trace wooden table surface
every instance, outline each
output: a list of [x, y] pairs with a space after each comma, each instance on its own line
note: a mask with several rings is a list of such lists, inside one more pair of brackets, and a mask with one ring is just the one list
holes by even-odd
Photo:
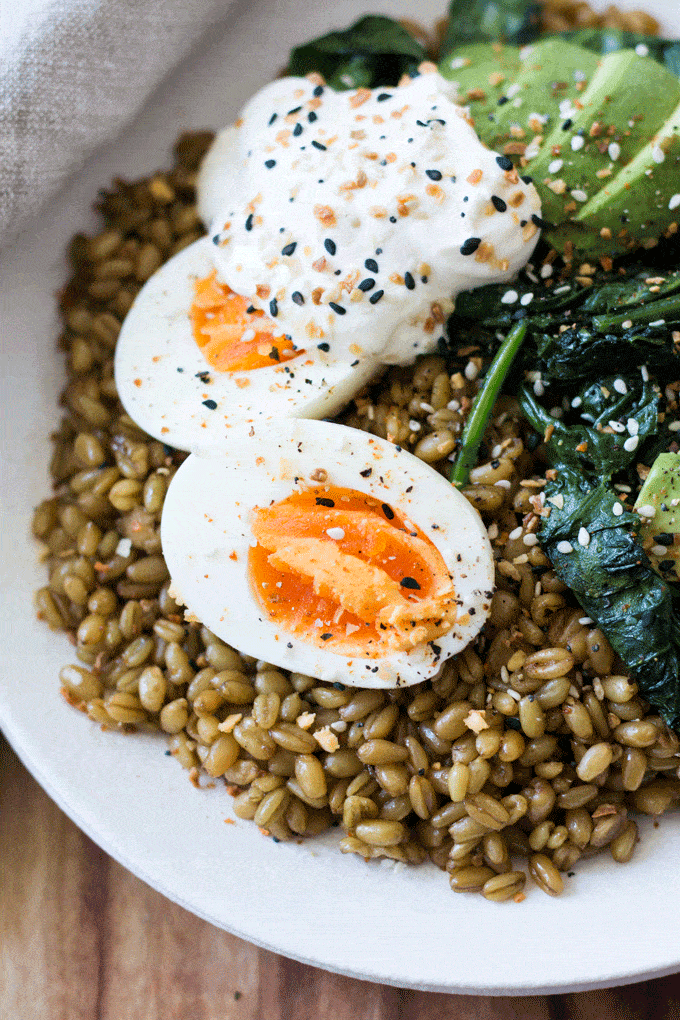
[[570, 995], [500, 998], [448, 995], [402, 990], [334, 975], [261, 950], [196, 918], [145, 885], [101, 851], [45, 795], [0, 736], [0, 1017], [15, 1020], [454, 1020], [680, 1020], [680, 975], [617, 989]]

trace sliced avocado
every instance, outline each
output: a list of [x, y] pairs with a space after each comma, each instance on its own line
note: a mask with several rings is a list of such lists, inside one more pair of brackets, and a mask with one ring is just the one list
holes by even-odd
[[515, 80], [520, 67], [519, 47], [507, 46], [497, 43], [478, 43], [460, 47], [439, 63], [439, 70], [443, 77], [458, 84], [458, 100], [465, 105], [469, 105], [478, 135], [492, 149], [496, 148], [497, 130], [493, 117], [505, 88]]
[[569, 224], [563, 224], [562, 234], [574, 241], [575, 247], [584, 254], [603, 253], [630, 247], [653, 247], [659, 237], [680, 220], [680, 103], [651, 141], [615, 176], [604, 179], [602, 188], [579, 210], [571, 233]]
[[587, 88], [569, 111], [563, 108], [564, 119], [546, 136], [539, 153], [530, 163], [529, 171], [537, 185], [541, 182], [542, 218], [556, 225], [577, 217], [580, 207], [601, 188], [609, 173], [627, 164], [645, 146], [649, 143], [680, 101], [680, 81], [662, 66], [628, 49], [603, 56]]
[[641, 518], [640, 539], [653, 567], [668, 581], [680, 580], [680, 453], [665, 453], [658, 455], [636, 500], [635, 507]]
[[565, 120], [560, 114], [560, 109], [571, 105], [580, 99], [600, 62], [599, 56], [580, 47], [569, 44], [558, 38], [548, 38], [521, 49], [519, 73], [506, 83], [493, 116], [497, 129], [496, 149], [506, 155], [532, 157], [532, 151], [537, 152], [544, 136]]

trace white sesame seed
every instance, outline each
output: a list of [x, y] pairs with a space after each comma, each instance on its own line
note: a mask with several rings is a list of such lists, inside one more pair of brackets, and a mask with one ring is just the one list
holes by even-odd
[[632, 418], [628, 418], [626, 425], [627, 430], [631, 436], [637, 436], [639, 432], [639, 424], [636, 419]]
[[680, 430], [680, 420], [675, 420], [670, 422], [668, 426], [669, 430], [675, 432]]
[[502, 479], [495, 482], [493, 486], [508, 489], [512, 486], [510, 480]]
[[347, 729], [348, 725], [347, 721], [341, 720], [337, 720], [334, 722], [330, 723], [330, 728], [335, 732], [343, 732]]
[[460, 69], [464, 67], [470, 63], [469, 58], [463, 57], [454, 57], [450, 62], [450, 66], [452, 70]]
[[536, 135], [528, 145], [525, 150], [524, 156], [528, 161], [538, 155], [542, 141], [542, 135]]
[[562, 554], [568, 554], [573, 552], [573, 547], [569, 541], [563, 540], [557, 543], [557, 551]]
[[474, 361], [470, 360], [467, 364], [464, 370], [464, 377], [470, 381], [474, 381], [478, 377], [479, 371], [479, 367]]
[[660, 164], [665, 161], [665, 154], [662, 148], [658, 145], [653, 147], [652, 152], [652, 157], [655, 163]]
[[519, 296], [517, 291], [511, 289], [505, 292], [505, 293], [501, 298], [501, 303], [506, 304], [513, 304], [518, 300]]
[[644, 43], [640, 43], [635, 46], [635, 53], [641, 57], [645, 57], [649, 55], [649, 49]]
[[248, 341], [253, 340], [256, 334], [255, 330], [251, 328], [245, 331], [242, 336], [242, 341]]
[[614, 390], [620, 394], [626, 394], [628, 391], [627, 385], [623, 379], [618, 378], [614, 381], [613, 386]]
[[617, 492], [630, 493], [632, 490], [630, 486], [620, 483], [615, 483], [614, 488]]
[[575, 70], [573, 73], [573, 78], [575, 82], [582, 82], [586, 80], [587, 74], [582, 70]]
[[409, 429], [412, 431], [420, 431], [421, 427], [421, 423], [416, 420], [412, 419], [409, 422]]
[[618, 517], [622, 515], [624, 511], [622, 504], [618, 502], [614, 503], [612, 508], [614, 516]]
[[518, 692], [513, 689], [509, 688], [506, 692], [516, 701], [521, 701], [522, 697]]
[[579, 623], [582, 625], [590, 625], [594, 622], [591, 617], [585, 616], [580, 618], [579, 619]]
[[553, 293], [555, 295], [569, 292], [571, 289], [571, 285], [566, 284], [554, 289]]
[[644, 504], [636, 508], [639, 515], [652, 519], [656, 513], [656, 509], [650, 504]]
[[582, 404], [582, 398], [578, 397], [573, 398], [571, 402], [571, 407], [573, 408], [577, 408], [581, 406]]
[[649, 373], [647, 368], [644, 364], [641, 367], [641, 375], [643, 382], [648, 382], [649, 380]]
[[545, 392], [545, 388], [541, 380], [536, 380], [533, 385], [533, 391], [536, 396], [543, 396]]
[[116, 555], [126, 558], [130, 555], [132, 547], [132, 543], [130, 538], [121, 538], [116, 547]]
[[649, 325], [653, 327], [660, 326], [665, 324], [665, 319], [660, 319], [649, 323]]
[[342, 528], [338, 527], [334, 527], [326, 530], [326, 534], [332, 539], [338, 541], [342, 540], [345, 536], [345, 532]]
[[585, 144], [585, 140], [583, 136], [579, 135], [574, 135], [571, 140], [571, 146], [572, 150], [576, 152], [583, 148]]
[[651, 550], [652, 554], [658, 557], [666, 557], [668, 553], [667, 547], [660, 545], [654, 545]]
[[530, 533], [525, 535], [523, 539], [523, 543], [525, 546], [532, 547], [538, 544], [538, 536], [534, 533]]
[[576, 111], [575, 110], [570, 99], [562, 99], [559, 104], [559, 108], [560, 116], [566, 118], [572, 117]]
[[523, 306], [526, 306], [530, 304], [534, 297], [534, 293], [528, 293], [524, 294], [520, 300], [520, 304]]
[[571, 191], [572, 197], [577, 201], [582, 203], [587, 201], [588, 197], [587, 193], [581, 189], [575, 189]]
[[420, 402], [420, 408], [427, 413], [433, 413], [434, 409], [432, 405], [426, 402]]
[[626, 439], [623, 445], [625, 452], [633, 452], [636, 450], [639, 443], [639, 438], [636, 434]]
[[510, 540], [516, 540], [521, 537], [522, 531], [522, 526], [518, 526], [518, 527], [514, 529], [510, 532], [508, 536]]
[[627, 319], [629, 320], [625, 320], [622, 324], [622, 328], [627, 329], [628, 329], [632, 327], [632, 320]]
[[562, 168], [565, 162], [561, 159], [554, 159], [549, 165], [548, 170], [550, 174], [557, 174]]
[[549, 502], [558, 509], [563, 509], [564, 505], [564, 499], [563, 494], [560, 493], [548, 498], [548, 502]]
[[618, 433], [622, 433], [626, 431], [625, 426], [621, 423], [615, 420], [610, 420], [608, 423], [609, 427], [614, 431]]
[[668, 210], [673, 210], [680, 206], [680, 193], [676, 193], [670, 198], [668, 205]]
[[542, 266], [540, 271], [540, 275], [542, 279], [546, 279], [552, 276], [553, 270], [553, 266], [547, 263]]
[[621, 153], [621, 149], [620, 145], [616, 142], [611, 142], [608, 147], [608, 153], [609, 157], [613, 162], [619, 159]]
[[517, 83], [513, 83], [513, 84], [509, 86], [505, 93], [508, 99], [514, 98], [519, 92], [521, 88], [521, 85]]
[[513, 100], [512, 105], [515, 108], [519, 108], [521, 107], [523, 102], [522, 98], [518, 96], [518, 97]]
[[461, 406], [459, 400], [453, 399], [447, 403], [447, 409], [455, 411], [459, 410]]
[[578, 543], [583, 547], [587, 547], [590, 543], [591, 538], [590, 534], [585, 527], [580, 527], [578, 534]]

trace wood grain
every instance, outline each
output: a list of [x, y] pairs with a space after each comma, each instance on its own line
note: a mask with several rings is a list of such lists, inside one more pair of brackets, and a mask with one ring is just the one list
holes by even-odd
[[20, 1020], [319, 1020], [565, 1020], [680, 1020], [680, 976], [612, 990], [561, 996], [498, 998], [446, 995], [402, 990], [334, 975], [261, 950], [194, 917], [141, 882], [102, 852], [51, 802], [0, 737], [0, 1016]]

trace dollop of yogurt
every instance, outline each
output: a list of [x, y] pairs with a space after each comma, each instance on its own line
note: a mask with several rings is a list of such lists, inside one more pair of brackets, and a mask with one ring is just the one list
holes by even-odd
[[383, 364], [405, 364], [435, 345], [458, 292], [511, 279], [529, 259], [538, 240], [541, 223], [539, 196], [530, 179], [520, 177], [508, 157], [490, 151], [480, 142], [452, 88], [436, 71], [429, 71], [399, 86], [338, 92], [307, 78], [284, 78], [269, 84], [248, 102], [235, 126], [220, 134], [208, 155], [198, 181], [199, 210], [210, 226], [218, 277], [264, 312], [299, 345], [320, 345], [330, 359], [374, 356]]

